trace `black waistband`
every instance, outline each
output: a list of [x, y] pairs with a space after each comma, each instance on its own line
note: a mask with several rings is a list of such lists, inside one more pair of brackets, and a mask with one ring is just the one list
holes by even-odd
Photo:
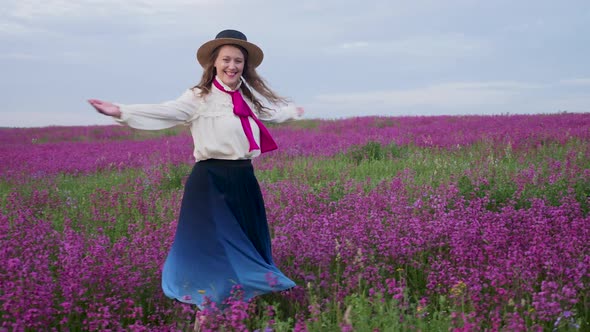
[[250, 166], [252, 165], [252, 161], [250, 159], [236, 160], [213, 159], [212, 159], [205, 159], [207, 160], [202, 160], [197, 162], [197, 164], [205, 165], [218, 166]]

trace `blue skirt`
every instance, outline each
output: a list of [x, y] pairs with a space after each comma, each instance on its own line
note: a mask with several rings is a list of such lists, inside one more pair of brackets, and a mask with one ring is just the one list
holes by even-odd
[[220, 305], [229, 295], [235, 285], [241, 285], [244, 300], [269, 292], [285, 290], [294, 287], [295, 283], [284, 275], [275, 265], [272, 258], [270, 237], [263, 198], [250, 160], [217, 160], [211, 159], [196, 163], [186, 183], [176, 232], [173, 244], [164, 264], [162, 275], [162, 288], [167, 297], [202, 307], [205, 297]]

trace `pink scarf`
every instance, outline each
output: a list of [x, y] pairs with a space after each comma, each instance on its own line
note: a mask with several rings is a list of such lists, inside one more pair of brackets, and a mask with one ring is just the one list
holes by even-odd
[[[239, 90], [232, 91], [228, 91], [214, 78], [213, 83], [218, 89], [231, 95], [234, 114], [240, 118], [243, 129], [250, 145], [249, 152], [253, 150], [260, 149], [262, 153], [274, 150], [278, 148], [270, 133], [260, 120], [257, 118], [243, 98]], [[258, 126], [260, 131], [260, 143], [261, 147], [259, 147], [254, 138], [248, 117], [252, 117]]]

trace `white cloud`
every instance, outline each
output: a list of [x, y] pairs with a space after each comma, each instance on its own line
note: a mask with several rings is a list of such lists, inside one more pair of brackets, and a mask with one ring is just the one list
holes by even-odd
[[565, 85], [570, 85], [583, 86], [590, 85], [590, 78], [576, 78], [574, 79], [568, 79], [560, 80], [559, 83]]
[[[316, 95], [307, 106], [309, 117], [343, 117], [357, 115], [405, 115], [417, 113], [424, 115], [455, 114], [488, 114], [511, 113], [531, 113], [555, 111], [565, 108], [557, 105], [574, 105], [574, 99], [567, 104], [556, 101], [546, 104], [537, 94], [549, 89], [550, 85], [513, 81], [483, 81], [481, 82], [451, 82], [408, 89], [397, 89], [374, 91]], [[575, 105], [579, 106], [581, 101], [577, 99]]]
[[223, 6], [235, 8], [238, 0], [131, 0], [127, 1], [109, 0], [81, 0], [77, 1], [61, 0], [7, 0], [0, 9], [0, 48], [3, 52], [22, 53], [41, 51], [48, 53], [60, 53], [63, 48], [71, 49], [72, 52], [85, 53], [87, 58], [101, 45], [111, 45], [115, 48], [124, 49], [133, 49], [137, 46], [171, 44], [189, 39], [202, 40], [213, 35], [226, 22], [238, 22], [244, 13], [239, 10], [233, 10], [226, 12], [224, 20], [219, 20], [217, 16], [211, 14], [221, 12]]
[[472, 38], [462, 34], [436, 35], [424, 35], [388, 40], [368, 40], [347, 42], [325, 48], [324, 51], [329, 54], [371, 55], [378, 56], [389, 56], [394, 55], [416, 57], [461, 57], [479, 55], [485, 55], [491, 53], [492, 48], [485, 40]]
[[371, 46], [370, 43], [366, 42], [353, 42], [351, 43], [344, 43], [339, 45], [338, 47], [341, 49], [346, 49], [363, 48], [367, 48]]
[[0, 127], [39, 127], [56, 125], [61, 126], [94, 125], [106, 125], [115, 123], [112, 119], [101, 115], [93, 111], [89, 108], [86, 108], [86, 112], [71, 113], [69, 112], [58, 112], [54, 111], [50, 112], [37, 111], [25, 112], [0, 112], [1, 118], [0, 123]]
[[581, 95], [561, 96], [555, 99], [548, 101], [545, 105], [553, 109], [561, 111], [576, 112], [590, 112], [590, 98], [586, 93], [585, 95]]
[[433, 106], [446, 108], [451, 107], [461, 107], [485, 104], [505, 104], [524, 89], [538, 88], [538, 85], [516, 82], [492, 81], [494, 82], [453, 82], [411, 89], [375, 91], [355, 93], [333, 94], [318, 95], [314, 99], [320, 103], [337, 104], [351, 104], [378, 105], [394, 107]]
[[114, 14], [120, 15], [121, 13], [145, 15], [153, 15], [170, 13], [175, 12], [182, 12], [190, 8], [196, 8], [214, 4], [219, 4], [224, 1], [204, 0], [129, 0], [125, 1], [111, 0], [81, 0], [77, 1], [61, 0], [47, 0], [43, 1], [33, 0], [10, 0], [3, 5], [8, 17], [26, 20], [30, 20], [42, 18], [61, 17], [70, 17], [103, 16]]
[[45, 57], [36, 54], [22, 53], [14, 52], [12, 53], [1, 53], [0, 55], [0, 59], [22, 60], [31, 61], [36, 61], [41, 60]]
[[547, 23], [543, 19], [537, 18], [538, 19], [533, 19], [525, 22], [521, 22], [509, 25], [503, 28], [503, 30], [509, 33], [520, 33], [534, 31], [547, 27]]
[[42, 2], [31, 0], [19, 0], [15, 1], [9, 1], [9, 3], [4, 5], [9, 17], [18, 19], [29, 20], [46, 16], [60, 16], [67, 15], [80, 10], [83, 4], [79, 3], [73, 3], [68, 1], [58, 0], [51, 0]]
[[0, 23], [0, 35], [20, 35], [31, 32], [31, 28], [23, 24], [12, 22], [2, 22], [4, 23]]
[[[31, 24], [24, 22], [7, 21], [0, 23], [0, 38], [16, 40], [23, 40], [28, 39], [32, 37], [43, 38], [53, 38], [59, 35], [44, 27], [37, 25]], [[0, 15], [0, 19], [2, 18]]]

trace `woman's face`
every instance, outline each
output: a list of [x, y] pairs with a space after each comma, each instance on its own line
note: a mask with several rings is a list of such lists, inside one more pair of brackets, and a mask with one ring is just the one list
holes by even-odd
[[214, 64], [217, 76], [220, 78], [223, 83], [232, 89], [236, 89], [243, 71], [245, 63], [245, 59], [244, 55], [240, 49], [234, 46], [228, 45], [220, 46], [219, 52]]

